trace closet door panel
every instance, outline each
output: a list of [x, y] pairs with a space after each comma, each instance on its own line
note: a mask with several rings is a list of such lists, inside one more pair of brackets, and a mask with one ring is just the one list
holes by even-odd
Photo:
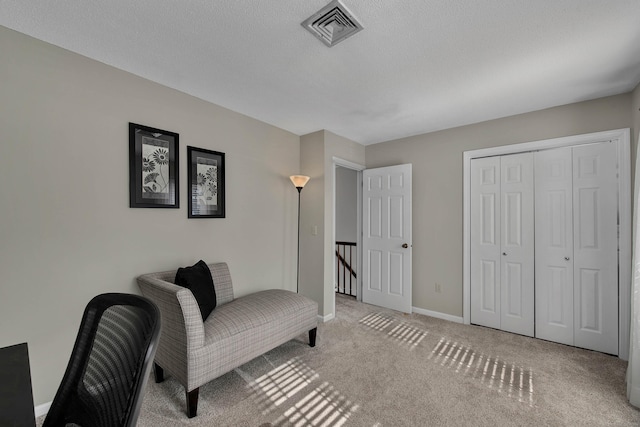
[[573, 210], [572, 153], [571, 147], [536, 152], [534, 156], [535, 168], [535, 337], [570, 345], [574, 344], [573, 286]]
[[472, 159], [471, 166], [471, 274], [471, 323], [494, 328], [500, 328], [500, 207], [500, 161], [498, 157]]
[[618, 285], [617, 190], [617, 155], [615, 146], [610, 142], [573, 147], [574, 240], [574, 320], [575, 324], [574, 341], [576, 346], [612, 354], [618, 354]]
[[533, 153], [500, 156], [501, 176], [501, 301], [501, 329], [507, 331], [530, 336], [534, 336], [534, 252]]

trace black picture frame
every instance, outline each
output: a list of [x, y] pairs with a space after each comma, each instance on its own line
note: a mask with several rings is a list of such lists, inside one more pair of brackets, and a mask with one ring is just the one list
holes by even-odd
[[176, 133], [129, 122], [129, 154], [130, 208], [179, 208], [179, 135]]
[[189, 189], [188, 206], [188, 218], [225, 218], [225, 153], [188, 146], [187, 147], [187, 154]]

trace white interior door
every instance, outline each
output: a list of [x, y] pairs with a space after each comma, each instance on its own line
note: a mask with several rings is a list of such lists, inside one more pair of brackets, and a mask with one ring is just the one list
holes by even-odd
[[535, 167], [535, 287], [536, 337], [569, 345], [574, 345], [574, 319], [573, 308], [574, 304], [573, 221], [572, 147], [566, 147], [536, 152], [534, 157]]
[[618, 299], [617, 158], [616, 147], [611, 143], [594, 144], [541, 151], [535, 154], [536, 208], [536, 337], [618, 355]]
[[617, 189], [617, 152], [611, 142], [573, 147], [574, 251], [574, 340], [576, 346], [618, 355], [618, 270]]
[[500, 157], [487, 157], [471, 160], [471, 240], [471, 323], [499, 329], [501, 316], [500, 279], [501, 252], [500, 192]]
[[534, 336], [534, 203], [533, 152], [502, 156], [500, 157], [501, 166], [501, 274], [500, 285], [501, 329], [507, 331], [529, 336]]
[[473, 159], [471, 163], [471, 323], [530, 336], [534, 336], [534, 264], [533, 185], [533, 153], [520, 154]]
[[410, 313], [412, 305], [412, 281], [411, 276], [412, 234], [411, 207], [412, 169], [411, 164], [363, 170], [363, 258], [362, 262], [363, 282], [362, 297], [364, 302], [404, 312]]

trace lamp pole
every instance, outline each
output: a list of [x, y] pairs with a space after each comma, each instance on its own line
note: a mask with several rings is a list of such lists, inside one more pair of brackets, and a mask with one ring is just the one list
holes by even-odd
[[303, 187], [296, 187], [298, 191], [298, 215], [297, 222], [298, 220], [297, 229], [297, 270], [296, 289], [296, 293], [299, 293], [299, 268], [300, 260], [299, 262], [300, 254], [300, 214], [301, 196], [301, 192]]
[[301, 191], [309, 180], [311, 178], [307, 176], [298, 175], [294, 175], [289, 177], [298, 192], [298, 207], [297, 230], [297, 269], [296, 288], [296, 292], [299, 293], [299, 285], [300, 245], [300, 221]]

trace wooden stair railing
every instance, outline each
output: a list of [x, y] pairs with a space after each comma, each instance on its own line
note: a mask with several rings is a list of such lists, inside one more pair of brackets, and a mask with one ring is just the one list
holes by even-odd
[[354, 259], [354, 248], [356, 248], [356, 243], [352, 242], [336, 241], [337, 273], [337, 281], [336, 292], [345, 295], [356, 296], [356, 281], [353, 279], [357, 279], [356, 271], [352, 267]]

